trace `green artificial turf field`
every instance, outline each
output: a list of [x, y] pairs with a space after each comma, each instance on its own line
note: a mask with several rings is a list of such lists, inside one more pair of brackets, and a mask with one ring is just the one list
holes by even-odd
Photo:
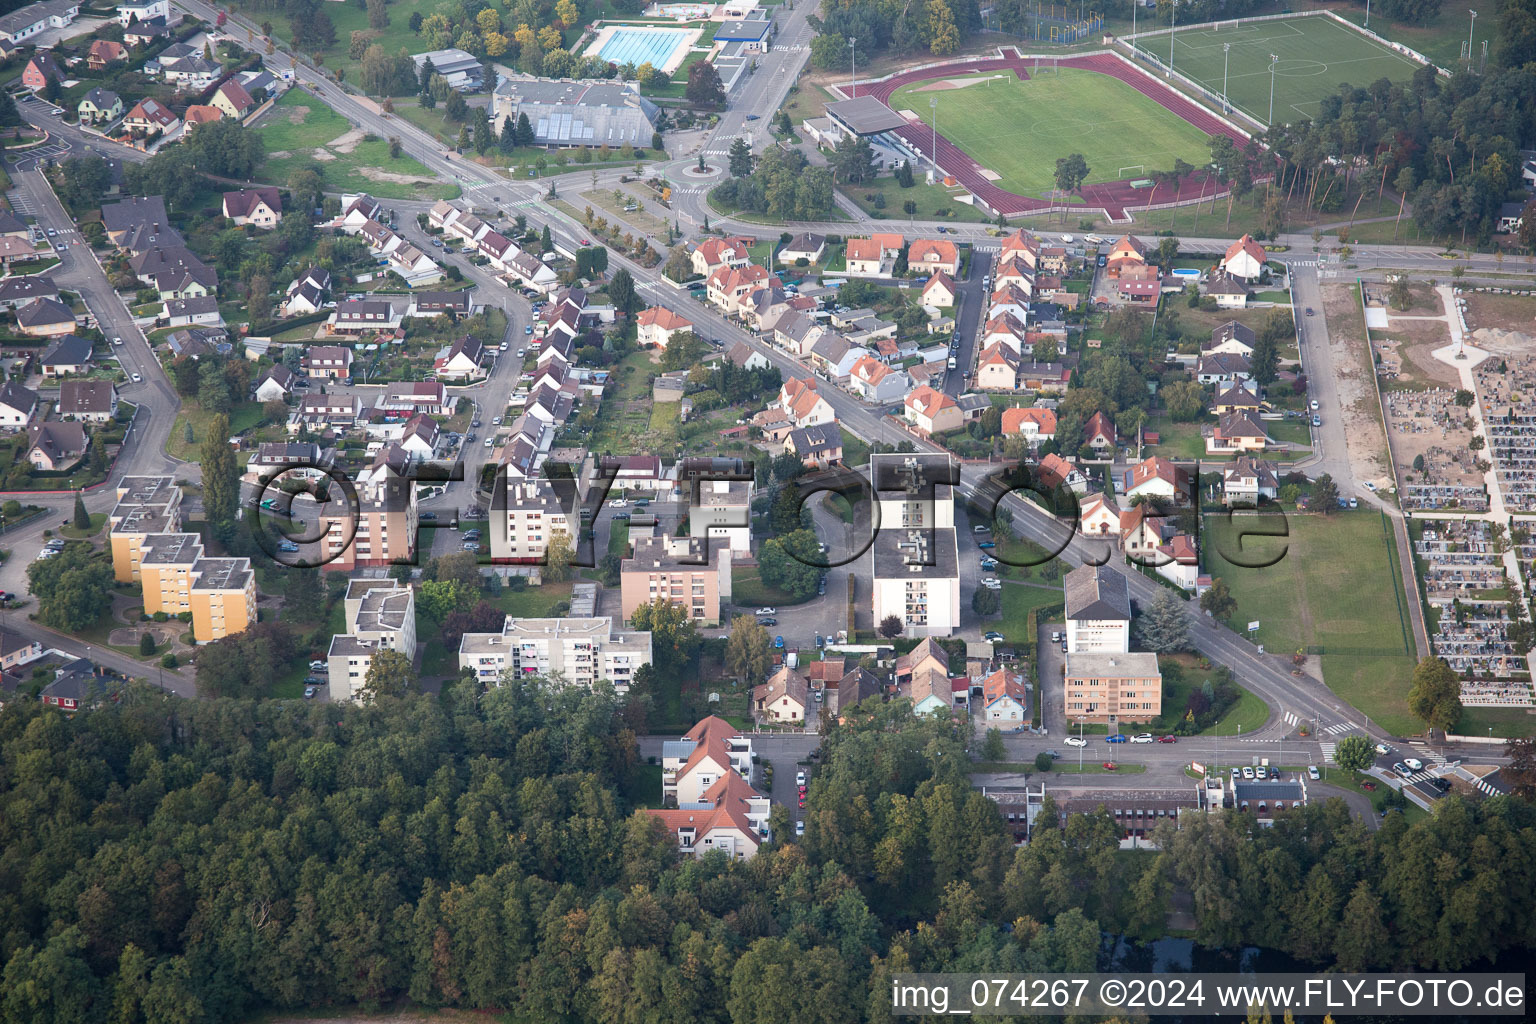
[[[937, 97], [938, 131], [973, 158], [984, 169], [999, 175], [996, 185], [1015, 194], [1044, 198], [1053, 189], [1056, 159], [1081, 152], [1091, 170], [1085, 184], [1114, 181], [1172, 167], [1176, 157], [1200, 167], [1209, 161], [1209, 139], [1202, 131], [1117, 79], [1082, 69], [1042, 70], [1022, 83], [1011, 73], [977, 75], [915, 83], [896, 90], [888, 104], [894, 111], [913, 110], [928, 125], [932, 111], [930, 101]], [[958, 89], [944, 83], [975, 82]]]
[[[1174, 70], [1198, 82], [1218, 96], [1222, 92], [1225, 61], [1228, 96], [1232, 105], [1267, 124], [1269, 113], [1272, 55], [1279, 58], [1274, 69], [1274, 120], [1283, 123], [1313, 117], [1323, 97], [1336, 94], [1340, 83], [1365, 88], [1382, 78], [1406, 82], [1423, 65], [1325, 16], [1307, 16], [1243, 24], [1221, 23], [1177, 30], [1173, 45]], [[1166, 63], [1169, 57], [1169, 37], [1166, 31], [1156, 35], [1141, 35], [1135, 45]]]

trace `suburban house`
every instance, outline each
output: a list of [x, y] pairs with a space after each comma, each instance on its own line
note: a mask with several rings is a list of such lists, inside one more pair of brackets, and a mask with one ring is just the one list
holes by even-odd
[[1080, 506], [1078, 529], [1084, 535], [1090, 537], [1118, 537], [1121, 529], [1122, 513], [1112, 498], [1100, 492], [1095, 492], [1084, 499]]
[[88, 442], [84, 428], [80, 423], [55, 420], [31, 424], [28, 428], [28, 440], [27, 459], [37, 469], [45, 471], [59, 471], [74, 465], [85, 452]]
[[984, 390], [1012, 392], [1018, 390], [1018, 375], [1021, 358], [1017, 350], [1002, 342], [994, 342], [983, 350], [978, 360], [975, 376], [975, 387]]
[[274, 228], [282, 221], [282, 205], [278, 189], [274, 187], [259, 187], [223, 193], [223, 214], [238, 226], [249, 224], [264, 229]]
[[1157, 559], [1153, 564], [1154, 571], [1185, 591], [1193, 592], [1199, 590], [1199, 554], [1194, 538], [1186, 534], [1175, 534], [1157, 548]]
[[169, 0], [129, 0], [116, 6], [116, 21], [125, 27], [137, 22], [148, 21], [158, 18], [170, 20], [171, 12]]
[[62, 418], [99, 424], [110, 421], [116, 412], [118, 400], [115, 384], [109, 381], [65, 381], [60, 384], [60, 396], [56, 412]]
[[805, 260], [807, 264], [820, 262], [825, 252], [826, 240], [824, 235], [803, 232], [796, 235], [778, 251], [777, 262], [788, 265], [796, 264], [801, 260]]
[[111, 64], [128, 59], [129, 50], [121, 43], [113, 40], [98, 39], [93, 42], [87, 54], [87, 65], [92, 71], [99, 72], [104, 70]]
[[803, 379], [791, 378], [783, 383], [778, 399], [779, 405], [796, 428], [837, 423], [835, 411], [829, 402], [818, 392], [815, 378], [808, 377]]
[[1262, 403], [1256, 392], [1258, 386], [1248, 378], [1233, 382], [1230, 386], [1224, 388], [1219, 386], [1212, 407], [1218, 415], [1231, 412], [1241, 412], [1250, 413], [1256, 416], [1262, 408]]
[[20, 275], [0, 278], [0, 309], [15, 310], [39, 298], [59, 299], [59, 290], [50, 277], [43, 275]]
[[223, 113], [217, 108], [210, 105], [198, 104], [193, 104], [188, 106], [183, 116], [184, 128], [184, 134], [190, 133], [199, 125], [223, 119]]
[[792, 724], [803, 724], [806, 720], [811, 701], [807, 679], [796, 670], [784, 665], [771, 675], [764, 683], [754, 687], [752, 694], [752, 709], [755, 720], [761, 723]]
[[477, 309], [469, 290], [444, 291], [430, 291], [424, 290], [413, 292], [411, 303], [405, 315], [415, 318], [453, 315], [462, 317], [474, 315]]
[[169, 82], [177, 86], [179, 92], [199, 92], [210, 87], [221, 72], [221, 65], [202, 57], [199, 53], [178, 59], [169, 61], [163, 59], [159, 62], [162, 76]]
[[949, 274], [943, 271], [938, 271], [931, 276], [922, 289], [922, 304], [926, 307], [937, 309], [955, 306], [957, 290], [954, 280]]
[[36, 93], [45, 89], [49, 81], [63, 82], [65, 75], [50, 51], [40, 50], [34, 54], [24, 67], [21, 79], [22, 85]]
[[1032, 270], [1037, 267], [1040, 248], [1039, 240], [1031, 233], [1023, 229], [1017, 229], [1003, 240], [1000, 247], [999, 262], [1017, 258]]
[[335, 310], [326, 321], [329, 332], [341, 334], [357, 334], [387, 332], [392, 331], [399, 327], [403, 319], [403, 313], [395, 308], [392, 302], [386, 299], [348, 299], [338, 304]]
[[919, 239], [912, 242], [908, 250], [908, 263], [909, 271], [915, 274], [931, 274], [943, 273], [953, 277], [958, 276], [960, 269], [960, 255], [956, 243], [945, 240]]
[[1222, 412], [1217, 423], [1206, 437], [1206, 447], [1208, 454], [1222, 454], [1234, 452], [1252, 452], [1263, 451], [1268, 442], [1268, 435], [1255, 419], [1246, 412]]
[[695, 326], [686, 318], [664, 307], [656, 306], [641, 311], [637, 316], [638, 342], [642, 345], [650, 345], [664, 349], [675, 334], [691, 332]]
[[41, 374], [46, 378], [57, 377], [89, 371], [92, 359], [92, 342], [72, 334], [65, 334], [56, 338], [53, 343], [40, 359]]
[[1228, 309], [1245, 308], [1251, 296], [1251, 291], [1242, 281], [1225, 272], [1212, 276], [1205, 288], [1205, 293], [1216, 301], [1218, 308]]
[[887, 277], [891, 275], [896, 257], [900, 255], [905, 247], [905, 240], [901, 235], [886, 233], [877, 233], [867, 238], [849, 238], [845, 247], [845, 261], [848, 274], [852, 276]]
[[1056, 413], [1050, 409], [1029, 407], [1005, 409], [1002, 414], [1001, 430], [1004, 436], [1021, 435], [1032, 442], [1054, 439], [1057, 423]]
[[667, 832], [676, 838], [680, 852], [695, 858], [717, 850], [733, 860], [749, 860], [768, 837], [769, 800], [752, 788], [746, 779], [751, 774], [752, 740], [737, 734], [733, 726], [718, 717], [710, 717], [697, 724], [682, 740], [663, 743], [662, 772], [664, 798], [676, 803], [676, 809], [648, 809], [642, 812], [661, 821]]
[[1027, 295], [1032, 294], [1034, 289], [1036, 272], [1033, 266], [1024, 262], [1020, 257], [1014, 256], [999, 261], [992, 274], [995, 289], [1007, 285], [1014, 285]]
[[454, 380], [465, 380], [485, 375], [482, 365], [485, 351], [483, 344], [477, 336], [467, 335], [458, 338], [451, 344], [438, 353], [434, 361], [434, 371], [440, 378]]
[[694, 273], [701, 276], [708, 276], [721, 267], [735, 269], [747, 266], [750, 262], [749, 248], [751, 243], [746, 239], [738, 237], [707, 238], [691, 252], [691, 262]]
[[1022, 730], [1029, 723], [1027, 691], [1022, 674], [999, 668], [982, 681], [983, 719], [987, 726], [1007, 732]]
[[1245, 234], [1228, 248], [1220, 264], [1221, 269], [1228, 275], [1246, 282], [1257, 281], [1263, 273], [1266, 257], [1264, 248], [1249, 235]]
[[1012, 314], [1006, 312], [988, 320], [984, 326], [980, 342], [984, 349], [1000, 343], [1012, 348], [1016, 353], [1022, 353], [1026, 331], [1025, 322]]
[[222, 325], [223, 321], [217, 300], [213, 295], [205, 294], [182, 298], [168, 298], [165, 303], [165, 307], [162, 319], [169, 326], [175, 327], [194, 325]]
[[1084, 443], [1098, 453], [1113, 452], [1117, 442], [1117, 431], [1114, 423], [1108, 415], [1101, 411], [1095, 413], [1086, 423], [1084, 429]]
[[857, 359], [852, 365], [849, 372], [849, 389], [867, 401], [880, 404], [896, 401], [908, 391], [911, 386], [906, 374], [871, 356], [866, 355]]
[[1225, 352], [1201, 354], [1196, 362], [1195, 371], [1197, 380], [1203, 385], [1228, 385], [1249, 379], [1251, 372], [1251, 361], [1248, 356]]
[[1277, 469], [1274, 463], [1253, 458], [1247, 455], [1241, 455], [1224, 465], [1222, 471], [1222, 486], [1223, 500], [1227, 505], [1256, 506], [1262, 500], [1275, 500], [1278, 496], [1279, 485]]
[[1133, 235], [1126, 234], [1114, 243], [1106, 257], [1105, 268], [1107, 276], [1112, 279], [1119, 279], [1127, 268], [1146, 266], [1146, 246]]
[[919, 430], [930, 436], [960, 429], [963, 424], [962, 413], [954, 398], [926, 384], [911, 391], [905, 399], [906, 418]]
[[1121, 480], [1120, 493], [1127, 499], [1138, 497], [1156, 497], [1171, 501], [1181, 500], [1188, 494], [1189, 472], [1168, 459], [1158, 456], [1152, 456], [1143, 460], [1124, 473]]
[[986, 315], [989, 322], [1004, 316], [1008, 316], [1020, 323], [1028, 323], [1031, 300], [1029, 293], [1015, 283], [1009, 282], [996, 285], [990, 297]]
[[155, 99], [147, 97], [140, 101], [128, 112], [122, 123], [123, 128], [138, 135], [169, 134], [180, 124], [180, 119], [168, 108]]
[[707, 295], [710, 302], [718, 307], [727, 315], [738, 315], [744, 312], [743, 300], [756, 288], [762, 286], [771, 275], [765, 268], [749, 264], [739, 267], [721, 266], [712, 271], [707, 282]]
[[100, 87], [96, 87], [87, 92], [77, 105], [78, 118], [83, 123], [102, 123], [111, 121], [122, 115], [124, 107], [121, 97], [116, 93]]
[[244, 87], [238, 80], [231, 78], [220, 85], [209, 102], [226, 116], [241, 121], [256, 105], [254, 100]]
[[1252, 329], [1234, 320], [1225, 323], [1212, 330], [1209, 340], [1201, 344], [1201, 355], [1226, 354], [1241, 356], [1251, 360], [1256, 342], [1256, 334]]
[[1121, 572], [1106, 565], [1083, 565], [1067, 573], [1063, 582], [1065, 601], [1066, 641], [1068, 653], [1124, 653], [1129, 651], [1132, 614], [1127, 580]]
[[0, 265], [8, 266], [18, 262], [29, 262], [38, 259], [38, 250], [29, 239], [10, 236], [0, 237]]
[[309, 346], [300, 362], [307, 375], [316, 379], [343, 379], [350, 376], [353, 354], [349, 348], [338, 346]]
[[304, 275], [293, 280], [286, 289], [283, 310], [285, 314], [291, 316], [304, 315], [319, 312], [327, 300], [331, 285], [331, 274], [323, 267], [313, 266]]
[[785, 449], [795, 454], [803, 463], [820, 468], [827, 468], [841, 462], [843, 457], [843, 444], [840, 429], [834, 425], [819, 425], [791, 430], [785, 438]]
[[553, 269], [545, 262], [527, 251], [518, 251], [516, 254], [504, 259], [503, 263], [508, 273], [525, 286], [543, 293], [551, 292], [558, 286], [559, 278]]
[[73, 311], [56, 298], [41, 296], [20, 307], [16, 312], [19, 332], [30, 336], [45, 337], [71, 334], [76, 329], [77, 322]]
[[282, 401], [291, 391], [296, 377], [285, 365], [279, 363], [268, 369], [257, 382], [253, 391], [255, 398], [260, 402]]
[[768, 367], [770, 365], [767, 357], [744, 341], [737, 341], [727, 350], [726, 357], [729, 361], [741, 368], [749, 370]]
[[1141, 264], [1123, 266], [1117, 281], [1117, 292], [1123, 300], [1133, 303], [1156, 302], [1162, 292], [1162, 280], [1159, 268], [1151, 264]]
[[1037, 478], [1041, 485], [1048, 489], [1064, 487], [1079, 495], [1087, 492], [1087, 479], [1076, 466], [1053, 452], [1041, 458], [1037, 470]]
[[15, 429], [28, 426], [37, 411], [39, 406], [39, 395], [27, 388], [8, 380], [0, 385], [0, 427]]

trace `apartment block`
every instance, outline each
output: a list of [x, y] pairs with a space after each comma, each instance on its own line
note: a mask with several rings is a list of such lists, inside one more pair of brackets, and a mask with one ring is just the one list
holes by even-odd
[[622, 617], [625, 622], [631, 622], [636, 608], [660, 598], [684, 606], [701, 627], [719, 625], [721, 604], [731, 601], [731, 551], [720, 543], [708, 544], [700, 537], [654, 537], [635, 539], [633, 557], [623, 560], [621, 568]]
[[459, 656], [460, 669], [470, 668], [480, 680], [497, 685], [507, 670], [523, 675], [562, 679], [571, 684], [591, 687], [600, 680], [607, 680], [620, 692], [627, 692], [636, 671], [652, 659], [652, 639], [650, 631], [616, 631], [611, 617], [516, 619], [508, 616], [500, 633], [471, 633], [463, 635]]
[[664, 808], [644, 812], [659, 819], [678, 840], [680, 852], [693, 857], [720, 850], [734, 859], [749, 859], [768, 837], [769, 800], [750, 785], [753, 756], [751, 740], [721, 718], [711, 716], [698, 723], [682, 739], [664, 742], [662, 755]]
[[1161, 715], [1162, 681], [1156, 653], [1071, 653], [1067, 655], [1064, 676], [1065, 710], [1069, 721], [1109, 724], [1111, 720], [1120, 723], [1147, 722]]
[[1131, 613], [1127, 580], [1120, 572], [1107, 566], [1084, 565], [1068, 573], [1063, 579], [1068, 653], [1124, 653], [1129, 652]]
[[491, 553], [494, 559], [526, 564], [542, 564], [551, 541], [558, 536], [565, 536], [574, 549], [576, 533], [570, 518], [561, 506], [553, 484], [544, 478], [520, 479], [509, 473], [506, 477], [504, 509], [493, 509], [491, 520]]
[[187, 533], [150, 534], [142, 538], [139, 557], [139, 573], [145, 613], [152, 615], [160, 611], [172, 616], [190, 614], [197, 643], [202, 644], [241, 632], [257, 620], [255, 578], [248, 558], [205, 558], [199, 535]]
[[[678, 468], [678, 486], [683, 489], [683, 500], [689, 502], [689, 534], [695, 537], [710, 537], [712, 547], [727, 547], [733, 557], [749, 558], [751, 554], [751, 506], [755, 484], [740, 459], [691, 458], [682, 461]], [[727, 474], [745, 476], [749, 479], [714, 479]]]
[[372, 465], [359, 472], [355, 482], [358, 504], [355, 521], [347, 514], [321, 516], [326, 525], [325, 546], [330, 560], [323, 567], [328, 570], [349, 572], [359, 567], [378, 567], [415, 560], [418, 520], [415, 486], [405, 473], [411, 462], [410, 456], [397, 444], [392, 443], [380, 452]]
[[870, 550], [869, 576], [872, 581], [873, 621], [878, 624], [893, 615], [901, 620], [907, 636], [939, 636], [952, 634], [960, 625], [960, 598], [958, 552], [953, 503], [953, 479], [957, 479], [957, 466], [947, 455], [876, 454], [871, 460], [871, 481], [879, 507], [879, 528]]
[[355, 579], [350, 581], [343, 601], [347, 633], [334, 635], [327, 655], [328, 691], [332, 702], [356, 701], [358, 691], [364, 684], [373, 655], [383, 650], [394, 650], [414, 660], [416, 648], [416, 619], [413, 588], [390, 580]]
[[182, 494], [173, 477], [129, 476], [121, 480], [116, 490], [117, 504], [109, 515], [109, 542], [112, 555], [115, 579], [119, 582], [137, 582], [140, 578], [139, 566], [144, 538], [151, 535], [178, 533], [183, 529], [180, 508]]

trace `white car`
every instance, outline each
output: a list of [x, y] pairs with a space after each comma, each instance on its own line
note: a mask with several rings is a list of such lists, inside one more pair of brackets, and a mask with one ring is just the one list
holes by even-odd
[[1071, 244], [1074, 242], [1074, 236], [1070, 234], [1065, 234], [1061, 236], [1062, 243]]
[[503, 417], [501, 416], [494, 416], [493, 419], [493, 425], [501, 425]]
[[1149, 744], [1154, 741], [1152, 735], [1148, 733], [1134, 735], [1130, 738], [1130, 742], [1140, 744], [1144, 743]]
[[112, 345], [119, 346], [123, 344], [122, 338], [118, 337], [114, 337], [112, 340]]
[[1320, 779], [1320, 773], [1318, 767], [1315, 765], [1309, 765], [1307, 771], [1307, 773], [1310, 780], [1317, 781]]
[[1416, 758], [1404, 758], [1403, 762], [1407, 767], [1413, 771], [1421, 771], [1424, 767], [1424, 762]]
[[776, 614], [776, 608], [772, 607], [761, 607], [756, 610], [755, 614], [759, 616], [767, 616]]
[[1310, 403], [1310, 408], [1314, 411], [1320, 410], [1320, 404], [1318, 400], [1314, 399]]
[[628, 501], [625, 499], [616, 499], [607, 503], [610, 508], [623, 508], [628, 506]]
[[802, 786], [806, 785], [806, 775], [804, 771], [797, 772], [796, 782], [797, 786]]
[[142, 383], [142, 376], [136, 372], [131, 375], [132, 382], [137, 383]]
[[1001, 589], [1001, 582], [994, 577], [988, 577], [981, 580], [981, 585], [989, 589]]
[[1085, 241], [1092, 244], [1101, 244], [1105, 241], [1102, 237], [1095, 234], [1090, 234], [1085, 236]]
[[1088, 745], [1087, 740], [1076, 736], [1069, 736], [1065, 738], [1065, 743], [1070, 746], [1079, 747], [1085, 747]]
[[797, 837], [803, 836], [805, 831], [805, 822], [802, 820], [797, 820], [795, 824], [795, 833]]

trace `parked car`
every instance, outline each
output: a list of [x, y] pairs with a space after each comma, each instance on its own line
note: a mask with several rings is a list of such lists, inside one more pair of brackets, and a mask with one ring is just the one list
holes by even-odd
[[805, 771], [797, 771], [796, 782], [797, 786], [804, 788], [807, 781], [807, 777]]
[[756, 614], [760, 616], [776, 615], [776, 608], [772, 607], [761, 607], [756, 610]]
[[1131, 738], [1131, 743], [1151, 743], [1155, 741], [1151, 734], [1147, 733], [1137, 734]]
[[1315, 315], [1314, 309], [1308, 306], [1305, 310], [1305, 314], [1307, 317], [1311, 317]]
[[1129, 738], [1124, 734], [1120, 733], [1116, 733], [1106, 737], [1106, 742], [1113, 744], [1121, 744], [1129, 742]]
[[1307, 769], [1307, 773], [1310, 780], [1317, 781], [1320, 779], [1320, 773], [1318, 767], [1315, 765], [1309, 765]]
[[1178, 743], [1177, 737], [1171, 734], [1164, 735], [1157, 738], [1157, 743]]
[[757, 624], [767, 627], [776, 626], [777, 624], [777, 618], [770, 616], [764, 616], [757, 619]]
[[1257, 780], [1265, 780], [1268, 778], [1269, 774], [1267, 767], [1263, 765], [1259, 765], [1254, 768], [1254, 773]]
[[1087, 747], [1087, 741], [1081, 737], [1075, 736], [1067, 736], [1064, 741], [1067, 745], [1075, 747]]
[[1321, 426], [1321, 421], [1320, 416], [1314, 415], [1312, 418], [1312, 426], [1316, 428]]
[[1061, 631], [1052, 631], [1050, 638], [1052, 642], [1061, 642], [1063, 638]]
[[979, 564], [979, 568], [983, 571], [992, 571], [996, 569], [999, 563], [995, 559], [988, 557], [983, 557]]
[[438, 517], [436, 512], [430, 511], [424, 511], [419, 514], [418, 519], [425, 521], [435, 521]]
[[305, 687], [303, 694], [306, 699], [314, 698], [317, 692], [317, 687], [313, 685]]
[[1401, 762], [1397, 762], [1392, 765], [1392, 770], [1400, 776], [1406, 777], [1412, 773], [1405, 764]]
[[323, 684], [327, 681], [314, 675], [309, 675], [304, 678], [304, 683], [308, 685], [319, 685]]
[[996, 577], [986, 577], [981, 580], [981, 585], [988, 589], [1001, 590], [1001, 583]]
[[131, 376], [132, 381], [135, 383], [141, 383], [143, 379], [140, 373], [135, 372]]
[[1310, 408], [1314, 411], [1320, 410], [1320, 404], [1318, 400], [1314, 399], [1310, 403]]
[[979, 534], [983, 533], [987, 533], [991, 530], [990, 526], [979, 524], [973, 526], [973, 533]]
[[325, 670], [327, 668], [327, 664], [326, 660], [316, 659], [309, 662], [309, 668], [312, 672]]
[[783, 635], [776, 635], [774, 639], [774, 649], [783, 649], [785, 645]]
[[281, 552], [290, 553], [297, 553], [300, 549], [299, 545], [286, 539], [279, 542], [278, 547]]
[[1005, 639], [1004, 635], [996, 631], [989, 631], [983, 635], [983, 639], [988, 642], [995, 643], [1003, 642]]
[[795, 821], [795, 835], [799, 837], [803, 836], [805, 832], [805, 823], [803, 819]]
[[997, 546], [994, 541], [985, 541], [978, 544], [978, 548], [986, 550], [993, 549]]
[[1254, 780], [1255, 776], [1254, 769], [1250, 766], [1245, 766], [1241, 768], [1241, 775], [1244, 780]]

